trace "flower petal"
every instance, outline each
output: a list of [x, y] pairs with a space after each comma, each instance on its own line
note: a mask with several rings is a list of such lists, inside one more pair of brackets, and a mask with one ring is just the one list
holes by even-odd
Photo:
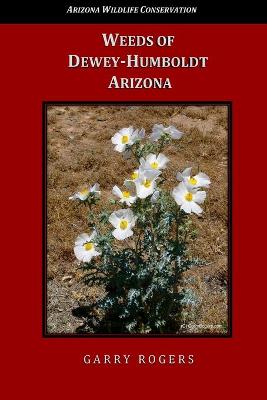
[[130, 209], [121, 209], [123, 210], [118, 210], [122, 212], [122, 214], [123, 218], [129, 220], [127, 221], [131, 221], [133, 219], [134, 215], [133, 211]]
[[96, 257], [102, 254], [101, 253], [100, 251], [93, 250], [92, 255], [94, 257]]
[[100, 194], [100, 187], [99, 183], [96, 183], [88, 190], [92, 193], [99, 192]]
[[166, 164], [170, 161], [169, 160], [164, 154], [160, 153], [157, 158], [157, 162], [159, 163], [159, 167], [162, 168], [166, 168]]
[[131, 196], [128, 198], [122, 199], [119, 201], [124, 202], [130, 207], [136, 200], [136, 197], [132, 196]]
[[126, 146], [125, 144], [119, 143], [115, 146], [115, 150], [119, 152], [123, 152], [125, 150]]
[[198, 215], [200, 215], [201, 214], [203, 210], [202, 209], [198, 204], [193, 201], [191, 203], [192, 212], [193, 212]]
[[75, 246], [83, 245], [85, 243], [90, 241], [90, 237], [87, 233], [83, 233], [81, 234], [76, 238], [75, 242]]
[[209, 176], [204, 173], [201, 173], [201, 172], [194, 176], [194, 177], [197, 181], [197, 186], [209, 188], [211, 182]]
[[164, 132], [164, 126], [161, 124], [155, 124], [152, 129], [152, 134], [150, 136], [151, 141], [158, 141], [158, 140], [162, 135]]
[[84, 251], [83, 246], [75, 246], [74, 249], [74, 253], [76, 257], [79, 261], [82, 261], [83, 259]]
[[114, 237], [118, 240], [123, 240], [133, 235], [133, 231], [131, 229], [127, 229], [123, 230], [118, 228], [116, 228], [112, 233]]
[[119, 187], [115, 185], [112, 190], [112, 193], [116, 196], [120, 198], [121, 198], [123, 197], [122, 192], [119, 188]]
[[149, 164], [156, 161], [157, 156], [155, 155], [157, 154], [153, 154], [152, 153], [148, 154], [146, 158], [146, 162]]
[[192, 203], [194, 202], [190, 201], [192, 202], [187, 201], [184, 201], [181, 206], [181, 208], [184, 212], [189, 213], [191, 213], [192, 209]]
[[113, 212], [109, 217], [109, 221], [116, 229], [118, 225], [119, 225], [120, 219], [116, 214], [116, 212]]
[[204, 191], [198, 191], [193, 194], [193, 201], [197, 203], [201, 204], [205, 201], [206, 197], [206, 192]]
[[85, 251], [83, 257], [82, 261], [85, 262], [90, 262], [93, 256], [93, 252], [89, 251]]
[[112, 143], [115, 144], [121, 143], [121, 136], [122, 136], [118, 131], [111, 139]]
[[173, 190], [176, 192], [174, 193], [179, 193], [183, 195], [185, 195], [188, 191], [188, 189], [184, 182], [180, 182]]
[[191, 173], [192, 167], [189, 167], [185, 169], [184, 170], [181, 175], [185, 178], [188, 177], [192, 176], [191, 175]]
[[155, 180], [161, 173], [161, 171], [157, 170], [145, 170], [142, 175], [143, 180], [146, 179], [150, 180], [151, 181]]
[[136, 188], [137, 196], [142, 199], [146, 198], [154, 192], [155, 184], [154, 186], [153, 182], [149, 188], [147, 188], [142, 184], [140, 182], [136, 182]]
[[76, 200], [78, 197], [76, 193], [68, 198], [70, 199], [68, 200]]
[[170, 136], [174, 139], [180, 139], [182, 137], [183, 133], [173, 126], [172, 126], [168, 127], [168, 128]]

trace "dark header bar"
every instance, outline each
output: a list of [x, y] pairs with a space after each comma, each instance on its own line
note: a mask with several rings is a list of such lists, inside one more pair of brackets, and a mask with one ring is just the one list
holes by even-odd
[[89, 23], [111, 23], [115, 24], [120, 23], [158, 23], [253, 23], [267, 23], [267, 14], [265, 11], [265, 2], [261, 0], [253, 0], [253, 2], [236, 2], [227, 0], [219, 1], [213, 0], [211, 4], [206, 0], [176, 0], [171, 1], [165, 0], [155, 0], [151, 5], [151, 0], [142, 2], [131, 0], [127, 1], [91, 0], [70, 1], [54, 0], [51, 5], [47, 0], [39, 1], [34, 4], [27, 1], [21, 1], [17, 4], [13, 2], [5, 0], [5, 3], [2, 2], [0, 10], [0, 23]]

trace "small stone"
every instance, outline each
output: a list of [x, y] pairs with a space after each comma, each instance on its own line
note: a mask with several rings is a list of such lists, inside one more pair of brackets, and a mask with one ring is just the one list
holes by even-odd
[[68, 276], [64, 276], [62, 279], [63, 282], [71, 280], [73, 277], [70, 275], [66, 275]]

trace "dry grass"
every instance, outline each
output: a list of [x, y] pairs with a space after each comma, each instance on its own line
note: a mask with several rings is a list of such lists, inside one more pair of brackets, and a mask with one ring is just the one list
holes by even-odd
[[222, 325], [221, 328], [200, 328], [200, 332], [225, 332], [227, 320], [227, 221], [227, 106], [103, 106], [50, 106], [48, 110], [48, 198], [47, 202], [48, 212], [48, 278], [53, 281], [53, 287], [64, 288], [64, 300], [58, 312], [54, 305], [59, 302], [55, 289], [48, 291], [49, 302], [48, 307], [49, 324], [48, 329], [52, 332], [73, 332], [77, 326], [68, 319], [72, 307], [80, 301], [97, 297], [98, 288], [88, 290], [76, 284], [79, 274], [73, 251], [73, 242], [77, 235], [86, 230], [86, 209], [69, 201], [68, 197], [84, 184], [99, 182], [101, 186], [102, 196], [99, 209], [107, 203], [109, 194], [114, 184], [122, 185], [124, 179], [132, 170], [132, 163], [113, 150], [113, 146], [110, 140], [111, 136], [119, 129], [126, 126], [144, 127], [149, 134], [154, 123], [172, 124], [185, 133], [184, 137], [167, 148], [165, 153], [171, 160], [168, 170], [170, 187], [174, 185], [176, 172], [190, 166], [205, 172], [211, 177], [212, 183], [205, 206], [204, 218], [192, 217], [199, 233], [197, 239], [191, 243], [191, 250], [194, 255], [206, 260], [208, 265], [193, 269], [184, 274], [187, 287], [191, 287], [199, 298], [199, 305], [185, 315], [186, 323], [209, 325]]

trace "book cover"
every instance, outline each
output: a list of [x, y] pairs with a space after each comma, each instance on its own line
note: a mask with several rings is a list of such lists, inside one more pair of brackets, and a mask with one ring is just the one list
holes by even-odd
[[3, 213], [3, 309], [3, 364], [6, 374], [4, 383], [11, 399], [21, 396], [48, 398], [98, 397], [125, 398], [174, 396], [190, 398], [224, 398], [230, 394], [263, 395], [261, 377], [264, 365], [263, 313], [265, 272], [264, 250], [264, 162], [266, 65], [265, 43], [267, 38], [266, 19], [259, 3], [246, 7], [204, 5], [200, 2], [162, 3], [157, 1], [153, 6], [146, 3], [44, 4], [39, 8], [24, 4], [5, 4], [0, 18], [1, 46], [1, 77]]

